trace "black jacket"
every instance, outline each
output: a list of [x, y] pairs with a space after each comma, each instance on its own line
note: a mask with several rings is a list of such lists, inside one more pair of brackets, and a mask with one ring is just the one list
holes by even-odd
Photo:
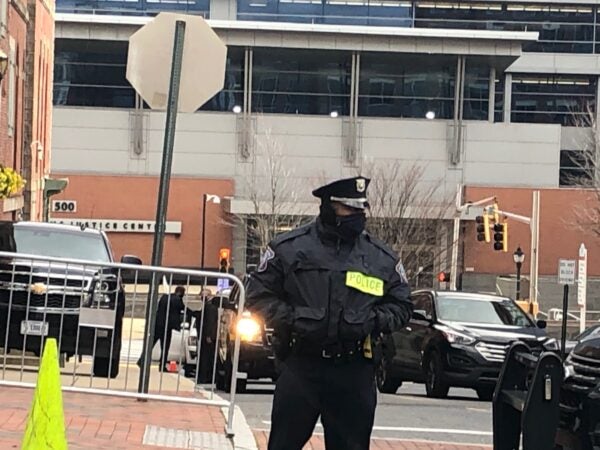
[[389, 333], [402, 327], [409, 321], [412, 311], [409, 288], [403, 268], [396, 255], [384, 244], [364, 232], [353, 242], [346, 242], [327, 230], [318, 220], [277, 237], [267, 249], [257, 270], [247, 279], [247, 308], [261, 316], [279, 334], [294, 334], [300, 338], [322, 345], [361, 340], [374, 333]]
[[180, 329], [183, 318], [184, 312], [186, 321], [191, 321], [192, 312], [186, 307], [181, 296], [174, 294], [169, 295], [164, 293], [159, 300], [158, 309], [156, 320], [156, 327], [163, 330], [166, 324], [169, 330]]

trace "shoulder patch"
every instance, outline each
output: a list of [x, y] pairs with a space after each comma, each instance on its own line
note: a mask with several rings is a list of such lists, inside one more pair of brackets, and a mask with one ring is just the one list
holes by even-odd
[[290, 231], [282, 234], [273, 239], [274, 240], [270, 243], [270, 247], [274, 248], [282, 243], [293, 239], [306, 234], [310, 231], [312, 223], [304, 225]]
[[400, 277], [403, 283], [408, 284], [409, 284], [409, 282], [403, 265], [401, 261], [399, 260], [395, 268], [396, 271]]
[[275, 253], [274, 252], [269, 245], [266, 249], [263, 253], [261, 257], [260, 263], [257, 269], [257, 272], [263, 272], [267, 269], [268, 263], [271, 260], [275, 257]]

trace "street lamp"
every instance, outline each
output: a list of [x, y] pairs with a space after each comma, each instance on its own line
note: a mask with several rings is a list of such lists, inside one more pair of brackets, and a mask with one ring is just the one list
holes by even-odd
[[513, 254], [513, 258], [516, 265], [517, 272], [516, 273], [516, 300], [520, 300], [521, 277], [521, 268], [525, 258], [525, 254], [519, 246]]
[[201, 259], [201, 269], [204, 269], [205, 265], [205, 251], [206, 213], [206, 205], [208, 201], [215, 204], [220, 204], [221, 200], [218, 195], [208, 194], [204, 193], [203, 196], [202, 219], [202, 236]]

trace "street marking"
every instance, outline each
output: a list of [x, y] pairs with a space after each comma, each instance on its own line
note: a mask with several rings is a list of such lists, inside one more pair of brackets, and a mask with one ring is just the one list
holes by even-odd
[[467, 407], [466, 409], [471, 411], [482, 412], [489, 412], [492, 410], [490, 409], [479, 408]]
[[[372, 431], [390, 431], [405, 432], [428, 433], [451, 434], [476, 435], [477, 436], [492, 436], [493, 432], [472, 430], [454, 429], [423, 428], [411, 427], [400, 427], [378, 426], [374, 426]], [[265, 424], [270, 426], [272, 421], [261, 421]], [[321, 423], [317, 423], [315, 427], [322, 427]]]

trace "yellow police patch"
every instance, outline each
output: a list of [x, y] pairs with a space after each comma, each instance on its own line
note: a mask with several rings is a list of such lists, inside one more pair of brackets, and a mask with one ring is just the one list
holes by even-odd
[[352, 272], [348, 271], [346, 275], [346, 286], [354, 288], [364, 293], [369, 294], [375, 296], [383, 296], [384, 290], [384, 283], [381, 279], [365, 275], [359, 272]]

